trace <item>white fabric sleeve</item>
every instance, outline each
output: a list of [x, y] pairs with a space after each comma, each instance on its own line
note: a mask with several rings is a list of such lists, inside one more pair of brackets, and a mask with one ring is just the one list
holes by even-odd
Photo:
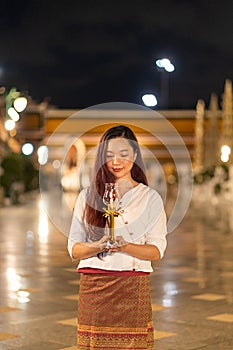
[[158, 193], [155, 192], [150, 200], [150, 203], [148, 211], [148, 215], [146, 239], [146, 243], [155, 245], [159, 250], [161, 259], [164, 255], [164, 253], [167, 246], [167, 241], [166, 237], [167, 233], [167, 219], [162, 200]]
[[73, 259], [72, 252], [73, 245], [78, 242], [83, 242], [87, 241], [87, 238], [85, 230], [83, 223], [83, 219], [82, 219], [86, 201], [86, 189], [85, 189], [80, 192], [80, 193], [78, 197], [74, 208], [70, 229], [68, 240], [68, 251], [72, 259]]

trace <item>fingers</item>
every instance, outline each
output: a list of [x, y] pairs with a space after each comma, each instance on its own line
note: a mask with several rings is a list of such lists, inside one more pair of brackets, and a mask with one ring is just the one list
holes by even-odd
[[122, 236], [118, 236], [116, 237], [116, 241], [119, 247], [120, 246], [127, 244], [127, 243]]
[[100, 244], [105, 243], [107, 243], [108, 239], [108, 236], [106, 235], [104, 235], [99, 241]]
[[99, 246], [101, 250], [105, 252], [109, 251], [108, 243], [108, 239], [109, 239], [108, 235], [104, 235], [99, 241], [98, 244], [99, 242]]
[[118, 236], [116, 237], [116, 241], [115, 243], [110, 245], [109, 242], [109, 237], [108, 235], [104, 235], [98, 242], [98, 244], [101, 250], [104, 251], [109, 251], [110, 253], [113, 252], [117, 252], [121, 251], [121, 247], [127, 243], [122, 236]]

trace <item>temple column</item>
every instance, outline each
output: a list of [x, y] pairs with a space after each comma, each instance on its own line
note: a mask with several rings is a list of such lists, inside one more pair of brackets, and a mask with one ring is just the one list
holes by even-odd
[[198, 100], [196, 108], [196, 116], [195, 135], [194, 156], [194, 172], [196, 173], [200, 172], [203, 168], [204, 156], [204, 122], [205, 104], [203, 100]]

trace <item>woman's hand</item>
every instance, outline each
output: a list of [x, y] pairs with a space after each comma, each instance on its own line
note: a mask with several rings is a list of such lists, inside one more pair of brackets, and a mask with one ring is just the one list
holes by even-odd
[[143, 260], [151, 260], [149, 261], [156, 260], [160, 260], [160, 253], [158, 249], [155, 245], [151, 244], [138, 244], [132, 243], [125, 241], [123, 237], [121, 236], [117, 236], [116, 239], [116, 243], [114, 243], [112, 247], [109, 248], [109, 252], [120, 252], [120, 251], [128, 254], [136, 258]]
[[94, 242], [78, 242], [74, 244], [72, 251], [72, 255], [74, 259], [83, 259], [94, 256], [100, 253], [108, 250], [107, 241], [108, 243], [108, 237], [109, 236], [105, 235], [99, 240]]
[[121, 251], [123, 246], [127, 244], [128, 244], [128, 242], [124, 240], [125, 239], [121, 236], [117, 236], [116, 238], [116, 242], [111, 246], [109, 246], [109, 251], [112, 252], [117, 252]]
[[86, 244], [88, 246], [98, 248], [99, 248], [101, 252], [102, 251], [108, 250], [107, 247], [108, 237], [109, 239], [108, 235], [104, 235], [99, 241], [91, 242], [87, 242], [83, 244]]

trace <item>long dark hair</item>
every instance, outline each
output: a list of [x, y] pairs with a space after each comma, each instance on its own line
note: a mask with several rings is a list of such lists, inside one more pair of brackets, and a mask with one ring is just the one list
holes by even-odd
[[105, 183], [115, 182], [115, 178], [108, 169], [106, 163], [106, 154], [109, 140], [120, 137], [127, 139], [137, 156], [135, 161], [131, 170], [131, 176], [136, 182], [148, 185], [148, 182], [145, 173], [145, 169], [141, 154], [140, 148], [136, 137], [132, 130], [126, 126], [121, 125], [115, 126], [107, 130], [102, 136], [98, 145], [94, 168], [94, 176], [88, 191], [86, 204], [83, 217], [89, 239], [95, 241], [101, 238], [104, 233], [104, 228], [106, 225], [106, 219], [103, 215], [103, 200], [102, 200], [105, 188]]

